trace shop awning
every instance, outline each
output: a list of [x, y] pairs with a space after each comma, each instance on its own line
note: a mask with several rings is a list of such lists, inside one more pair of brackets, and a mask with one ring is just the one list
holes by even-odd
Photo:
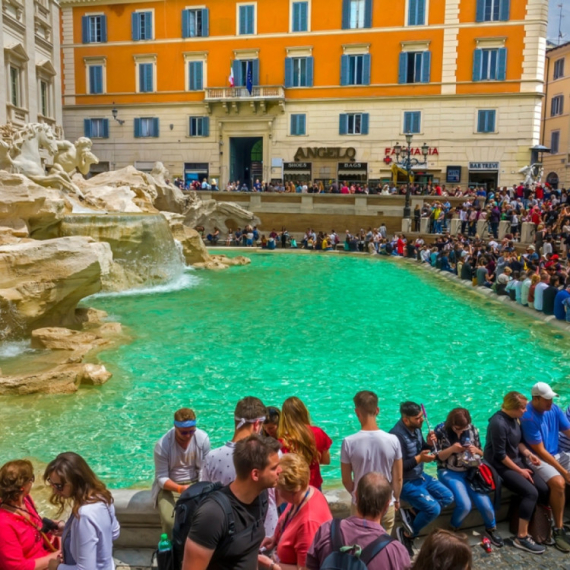
[[361, 175], [367, 175], [367, 169], [358, 169], [360, 170], [352, 169], [349, 170], [339, 169], [338, 172], [339, 175], [348, 176], [356, 174]]

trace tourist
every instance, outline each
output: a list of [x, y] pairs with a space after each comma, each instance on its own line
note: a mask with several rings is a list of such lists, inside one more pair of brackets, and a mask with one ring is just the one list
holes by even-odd
[[517, 548], [535, 554], [542, 554], [545, 550], [544, 546], [536, 544], [528, 531], [529, 523], [538, 501], [543, 505], [548, 505], [549, 491], [547, 484], [539, 477], [533, 477], [531, 466], [540, 464], [540, 460], [522, 443], [522, 434], [520, 424], [520, 419], [526, 411], [528, 401], [525, 396], [517, 392], [510, 392], [504, 397], [501, 409], [490, 418], [487, 433], [484, 455], [486, 461], [496, 470], [504, 485], [519, 498], [519, 516], [518, 533], [512, 544]]
[[379, 412], [377, 395], [370, 391], [360, 391], [354, 396], [355, 412], [361, 426], [361, 430], [343, 440], [341, 450], [341, 473], [343, 486], [352, 496], [351, 514], [356, 514], [356, 495], [355, 491], [361, 478], [368, 472], [379, 472], [391, 483], [393, 492], [393, 499], [382, 519], [382, 525], [388, 534], [392, 533], [395, 517], [395, 510], [400, 508], [400, 497], [403, 479], [402, 452], [398, 437], [379, 429], [377, 419]]
[[298, 397], [290, 397], [283, 403], [279, 426], [278, 434], [283, 453], [293, 452], [301, 456], [309, 463], [311, 473], [310, 485], [320, 490], [323, 482], [319, 465], [330, 465], [330, 449], [332, 441], [325, 431], [318, 427], [311, 424], [309, 413], [306, 407]]
[[485, 531], [492, 543], [499, 547], [504, 545], [503, 540], [497, 531], [493, 506], [488, 495], [475, 491], [468, 482], [467, 477], [469, 468], [479, 466], [483, 455], [478, 430], [472, 423], [470, 413], [464, 408], [456, 408], [450, 411], [445, 422], [438, 425], [435, 429], [439, 451], [437, 455], [438, 466], [437, 477], [443, 483], [452, 491], [455, 501], [455, 506], [450, 523], [452, 530], [459, 529], [464, 520], [470, 512], [473, 504], [481, 514], [485, 525]]
[[438, 517], [442, 509], [451, 504], [454, 498], [450, 490], [435, 478], [424, 472], [424, 464], [436, 461], [433, 448], [436, 438], [434, 433], [430, 432], [426, 441], [423, 436], [421, 429], [424, 422], [424, 416], [421, 408], [418, 404], [409, 401], [400, 404], [400, 412], [401, 418], [390, 432], [398, 437], [401, 446], [403, 466], [403, 485], [400, 499], [409, 503], [414, 513], [400, 507], [400, 514], [407, 528], [399, 527], [396, 532], [398, 539], [406, 546], [411, 557], [413, 553], [413, 542], [422, 529]]
[[542, 312], [546, 315], [554, 315], [554, 304], [556, 296], [559, 291], [560, 283], [560, 277], [557, 275], [552, 275], [549, 279], [549, 283], [547, 288], [543, 292], [543, 303]]
[[369, 561], [363, 560], [369, 570], [407, 570], [410, 565], [410, 556], [403, 545], [389, 537], [381, 522], [392, 501], [392, 487], [386, 478], [380, 473], [370, 472], [365, 475], [359, 480], [356, 490], [356, 514], [345, 519], [324, 523], [317, 532], [308, 553], [306, 567], [310, 570], [319, 570], [329, 555], [333, 552], [334, 548], [331, 532], [333, 524], [338, 524], [343, 545], [358, 545], [363, 551], [374, 542], [383, 539], [384, 548]]
[[276, 560], [282, 569], [291, 568], [305, 568], [308, 549], [313, 542], [316, 532], [322, 524], [332, 519], [327, 500], [319, 490], [309, 485], [310, 471], [308, 464], [302, 456], [292, 453], [283, 456], [280, 461], [281, 471], [277, 485], [278, 496], [288, 504], [280, 517], [274, 537], [266, 538], [262, 545], [267, 551], [271, 551], [275, 548]]
[[520, 303], [524, 306], [528, 306], [529, 302], [529, 294], [531, 283], [532, 272], [528, 271], [525, 278], [522, 282], [521, 289], [521, 294]]
[[550, 274], [546, 271], [542, 271], [540, 274], [540, 282], [536, 286], [534, 292], [534, 306], [535, 310], [539, 311], [543, 311], [543, 294], [545, 290], [549, 287], [550, 279]]
[[456, 533], [441, 529], [436, 529], [430, 533], [424, 542], [415, 562], [412, 566], [410, 570], [472, 570], [472, 551], [465, 534], [456, 534]]
[[152, 497], [153, 503], [158, 509], [161, 522], [162, 532], [171, 537], [174, 521], [174, 507], [182, 492], [198, 480], [206, 456], [210, 450], [210, 442], [207, 433], [196, 427], [196, 416], [194, 411], [188, 408], [181, 408], [174, 413], [174, 425], [156, 444], [154, 450], [155, 477], [152, 488]]
[[113, 542], [119, 537], [120, 527], [115, 515], [115, 510], [111, 493], [99, 479], [80, 455], [72, 452], [66, 452], [60, 454], [48, 464], [44, 473], [44, 479], [52, 488], [51, 503], [59, 507], [59, 515], [69, 506], [71, 514], [65, 525], [62, 536], [63, 563], [52, 559], [48, 565], [49, 570], [92, 570], [114, 570], [115, 566], [113, 559]]
[[535, 475], [541, 478], [547, 483], [550, 490], [550, 503], [554, 520], [554, 530], [553, 535], [556, 547], [563, 552], [570, 552], [570, 540], [563, 527], [563, 518], [565, 502], [565, 490], [566, 484], [570, 484], [570, 452], [560, 450], [559, 439], [560, 432], [570, 438], [570, 422], [560, 408], [553, 403], [553, 399], [558, 396], [547, 383], [539, 382], [533, 386], [531, 391], [532, 399], [521, 419], [521, 425], [524, 441], [539, 458], [540, 464], [531, 466]]
[[[207, 497], [195, 512], [186, 542], [182, 570], [204, 570], [211, 568], [228, 570], [257, 568], [259, 563], [262, 568], [276, 570], [272, 564], [264, 564], [263, 560], [258, 560], [260, 546], [265, 536], [264, 522], [268, 503], [267, 498], [267, 490], [276, 486], [281, 469], [279, 463], [279, 443], [273, 439], [254, 433], [236, 443], [232, 459], [236, 476], [234, 481], [217, 492]], [[233, 513], [234, 525], [233, 532], [230, 538], [225, 512], [219, 502], [228, 503]], [[224, 498], [216, 499], [214, 495], [218, 493], [223, 494]]]
[[280, 412], [278, 408], [273, 406], [268, 406], [266, 409], [266, 418], [263, 423], [262, 434], [268, 437], [273, 437], [271, 438], [277, 439], [278, 427], [279, 426]]
[[[57, 561], [60, 554], [59, 546], [52, 532], [46, 532], [42, 518], [38, 513], [30, 494], [35, 479], [32, 464], [29, 460], [15, 460], [4, 464], [0, 469], [0, 569], [5, 570], [47, 570], [50, 561]], [[53, 523], [56, 534], [61, 535], [63, 523]]]
[[529, 291], [528, 296], [528, 304], [529, 308], [534, 308], [535, 297], [535, 293], [536, 287], [540, 281], [540, 276], [536, 273], [532, 273]]
[[[234, 437], [224, 445], [210, 451], [206, 458], [200, 476], [200, 480], [228, 485], [235, 479], [236, 475], [233, 458], [237, 443], [253, 434], [261, 434], [267, 415], [266, 408], [259, 398], [249, 396], [238, 401], [234, 413]], [[265, 521], [266, 536], [273, 536], [278, 518], [275, 491], [271, 488], [268, 493], [269, 504]]]
[[568, 305], [570, 297], [570, 280], [566, 284], [565, 288], [558, 292], [555, 298], [554, 307], [554, 313], [556, 320], [563, 320], [570, 321], [570, 311], [568, 311]]

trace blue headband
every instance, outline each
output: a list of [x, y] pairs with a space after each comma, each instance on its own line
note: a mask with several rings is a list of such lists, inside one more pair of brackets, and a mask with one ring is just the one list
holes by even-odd
[[174, 424], [174, 426], [178, 428], [188, 428], [195, 427], [196, 425], [196, 420], [176, 421], [175, 419]]

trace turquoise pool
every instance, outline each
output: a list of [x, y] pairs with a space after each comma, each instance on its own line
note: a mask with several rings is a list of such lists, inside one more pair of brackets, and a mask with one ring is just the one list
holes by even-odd
[[527, 391], [536, 380], [551, 382], [560, 393], [562, 406], [570, 403], [568, 339], [558, 332], [495, 303], [479, 299], [420, 270], [392, 260], [321, 254], [252, 253], [252, 265], [219, 272], [188, 271], [175, 283], [141, 292], [90, 298], [89, 305], [103, 309], [130, 329], [135, 338], [133, 343], [99, 355], [115, 376], [101, 388], [83, 389], [71, 396], [36, 396], [0, 399], [3, 429], [0, 445], [0, 462], [23, 456], [48, 461], [63, 450], [75, 450], [84, 456], [111, 487], [146, 486], [153, 478], [153, 443], [170, 427], [173, 412], [180, 406], [191, 406], [198, 412], [199, 426], [208, 432], [215, 446], [232, 436], [234, 403], [244, 395], [257, 395], [267, 404], [278, 405], [291, 394], [304, 399], [316, 424], [324, 428], [334, 440], [331, 466], [323, 468], [326, 484], [339, 483], [339, 454], [342, 437], [358, 429], [351, 398], [358, 389], [370, 388], [380, 394], [380, 427], [390, 429], [398, 418], [398, 404], [408, 398], [425, 404], [432, 421], [441, 421], [452, 407], [463, 404], [470, 409], [477, 425], [484, 434], [487, 420], [507, 390]]

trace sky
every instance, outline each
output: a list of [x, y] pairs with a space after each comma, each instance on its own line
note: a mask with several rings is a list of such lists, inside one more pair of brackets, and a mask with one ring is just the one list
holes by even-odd
[[562, 5], [562, 21], [561, 34], [562, 32], [561, 44], [570, 41], [570, 0], [549, 0], [549, 19], [547, 37], [556, 44], [558, 44], [558, 40], [560, 16], [560, 5]]

